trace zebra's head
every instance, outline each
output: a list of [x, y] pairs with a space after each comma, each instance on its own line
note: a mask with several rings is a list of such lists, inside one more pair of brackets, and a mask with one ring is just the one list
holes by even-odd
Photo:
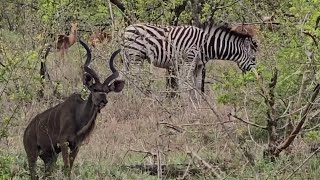
[[257, 44], [256, 40], [251, 37], [247, 37], [243, 39], [240, 42], [239, 46], [240, 54], [241, 54], [239, 58], [239, 59], [236, 60], [237, 63], [239, 68], [244, 72], [250, 71], [250, 70], [256, 66], [256, 60]]
[[243, 71], [241, 72], [245, 72], [249, 71], [256, 66], [257, 63], [256, 58], [256, 54], [258, 47], [257, 42], [254, 38], [249, 35], [245, 35], [245, 36], [240, 35], [241, 37], [239, 38], [238, 45], [238, 50], [237, 54], [240, 56], [234, 56], [237, 57], [233, 60], [238, 63], [238, 67]]
[[207, 52], [208, 52], [207, 56], [211, 59], [229, 60], [233, 61], [237, 63], [239, 68], [244, 72], [250, 71], [254, 67], [256, 66], [256, 58], [257, 44], [253, 37], [254, 37], [254, 33], [243, 32], [241, 29], [234, 29], [227, 25], [218, 26], [214, 25], [207, 25], [204, 30], [208, 36], [208, 48]]

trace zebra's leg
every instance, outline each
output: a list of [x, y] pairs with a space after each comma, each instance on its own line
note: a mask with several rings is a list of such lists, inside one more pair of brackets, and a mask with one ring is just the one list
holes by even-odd
[[204, 87], [205, 83], [206, 71], [205, 65], [204, 63], [202, 70], [201, 86], [201, 92], [204, 93]]
[[198, 64], [195, 70], [194, 77], [195, 87], [198, 88], [196, 89], [200, 91], [201, 89], [201, 92], [204, 92], [204, 83], [205, 69], [205, 65], [203, 64]]
[[183, 62], [183, 64], [179, 65], [179, 76], [178, 74], [179, 82], [179, 90], [181, 91], [181, 95], [182, 99], [187, 100], [187, 98], [190, 104], [190, 100], [195, 106], [196, 101], [195, 94], [196, 96], [194, 78], [195, 74], [196, 62], [195, 60], [190, 61], [186, 60], [188, 61]]
[[195, 105], [196, 104], [199, 105], [201, 101], [202, 97], [202, 93], [204, 93], [204, 85], [203, 81], [204, 79], [205, 65], [201, 63], [202, 64], [197, 64], [193, 73], [194, 73], [193, 76], [194, 88], [190, 94], [191, 95], [191, 99]]
[[177, 80], [178, 81], [176, 77], [177, 74], [173, 67], [171, 67], [167, 69], [167, 73], [169, 77], [166, 78], [166, 86], [169, 92], [167, 95], [167, 98], [173, 98], [177, 96], [176, 90], [177, 92], [178, 88], [178, 84]]

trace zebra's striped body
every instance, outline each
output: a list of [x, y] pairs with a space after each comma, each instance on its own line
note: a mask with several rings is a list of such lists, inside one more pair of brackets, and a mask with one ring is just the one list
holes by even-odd
[[134, 61], [140, 61], [147, 60], [155, 66], [161, 68], [170, 68], [172, 67], [180, 69], [182, 64], [189, 71], [183, 74], [186, 76], [193, 76], [197, 87], [200, 88], [202, 70], [205, 64], [211, 59], [231, 60], [236, 62], [241, 70], [247, 71], [256, 65], [255, 57], [256, 45], [252, 40], [252, 36], [241, 34], [231, 31], [231, 29], [224, 26], [207, 26], [204, 30], [193, 26], [174, 26], [162, 27], [146, 24], [135, 24], [127, 27], [124, 34], [124, 43], [123, 52], [124, 60], [127, 66]]

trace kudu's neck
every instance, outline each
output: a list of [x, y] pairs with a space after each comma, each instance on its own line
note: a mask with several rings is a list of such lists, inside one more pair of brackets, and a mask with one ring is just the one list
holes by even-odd
[[82, 113], [87, 116], [90, 116], [98, 112], [98, 107], [94, 105], [93, 101], [92, 100], [92, 93], [90, 93], [88, 99], [84, 101], [83, 107], [83, 111]]
[[84, 100], [84, 101], [81, 108], [79, 109], [79, 113], [80, 115], [78, 119], [80, 128], [77, 134], [81, 134], [85, 133], [91, 126], [93, 122], [94, 123], [96, 118], [99, 111], [99, 107], [95, 106], [92, 100], [92, 94], [91, 92], [87, 100]]

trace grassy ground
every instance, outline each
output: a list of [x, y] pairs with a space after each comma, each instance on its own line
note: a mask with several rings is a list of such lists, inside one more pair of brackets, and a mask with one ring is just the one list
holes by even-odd
[[[72, 179], [157, 179], [157, 174], [130, 167], [132, 165], [151, 165], [160, 160], [161, 164], [168, 165], [162, 175], [163, 179], [217, 179], [217, 174], [226, 179], [287, 179], [320, 179], [320, 161], [318, 157], [312, 157], [302, 167], [298, 167], [312, 154], [309, 150], [307, 143], [300, 139], [296, 140], [289, 154], [283, 154], [275, 163], [263, 159], [264, 142], [258, 139], [248, 138], [248, 126], [228, 117], [232, 107], [216, 104], [216, 98], [219, 92], [214, 92], [211, 85], [206, 86], [206, 98], [208, 102], [204, 101], [196, 109], [193, 105], [186, 106], [178, 99], [165, 99], [165, 85], [163, 77], [165, 74], [163, 70], [152, 68], [152, 77], [135, 80], [129, 80], [125, 90], [119, 94], [110, 94], [108, 98], [109, 102], [98, 117], [96, 127], [89, 139], [81, 148], [73, 170]], [[54, 83], [47, 82], [44, 89], [45, 95], [43, 99], [31, 98], [21, 102], [14, 98], [8, 93], [1, 98], [2, 118], [8, 117], [15, 112], [12, 108], [19, 104], [18, 109], [19, 115], [10, 121], [10, 125], [6, 129], [6, 137], [0, 139], [0, 179], [29, 179], [26, 158], [22, 143], [22, 133], [29, 122], [36, 114], [62, 101], [52, 95], [55, 88], [63, 97], [74, 92], [82, 93], [86, 92], [81, 84], [80, 67], [84, 60], [79, 53], [80, 47], [78, 43], [69, 50], [64, 66], [58, 59], [57, 53], [51, 53], [48, 58], [47, 63], [51, 78]], [[106, 59], [116, 47], [105, 45], [93, 50], [94, 60], [91, 65], [101, 76], [106, 77], [109, 71], [105, 66]], [[16, 85], [21, 86], [25, 85], [27, 90], [32, 92], [41, 86], [28, 83], [28, 77], [33, 77], [39, 69], [33, 70], [17, 71], [15, 76], [23, 78]], [[209, 79], [215, 79], [223, 69], [236, 67], [231, 62], [223, 63], [210, 63]], [[61, 156], [58, 161], [57, 169], [53, 175], [54, 179], [63, 179]], [[38, 163], [38, 175], [43, 176], [43, 163], [39, 158]], [[11, 79], [8, 83], [7, 89], [13, 88], [15, 81]], [[249, 158], [254, 159], [254, 164], [249, 163]], [[218, 116], [212, 111], [212, 107], [216, 110]], [[1, 89], [6, 86], [2, 84]], [[251, 129], [254, 133], [256, 129]], [[297, 168], [297, 172], [293, 173]]]

